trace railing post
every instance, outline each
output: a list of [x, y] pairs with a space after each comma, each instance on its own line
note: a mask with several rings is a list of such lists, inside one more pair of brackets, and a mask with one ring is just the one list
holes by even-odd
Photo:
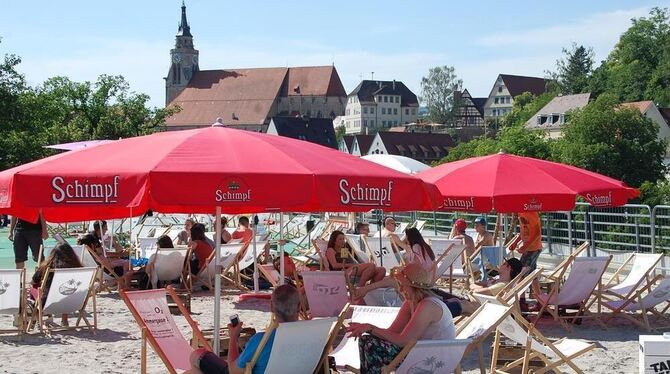
[[568, 249], [570, 254], [572, 254], [573, 244], [573, 234], [572, 229], [573, 231], [572, 224], [572, 213], [570, 210], [567, 214], [568, 222]]
[[639, 217], [637, 216], [635, 216], [635, 230], [636, 248], [636, 252], [640, 252], [641, 248], [640, 247], [640, 236]]

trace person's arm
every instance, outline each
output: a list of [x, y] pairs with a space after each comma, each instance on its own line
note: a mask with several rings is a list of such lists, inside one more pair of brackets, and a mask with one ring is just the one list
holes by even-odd
[[410, 251], [411, 249], [410, 245], [408, 244], [410, 243], [405, 240], [400, 240], [400, 238], [395, 233], [391, 233], [389, 236], [391, 239], [392, 243], [396, 246], [398, 250], [403, 249], [406, 251]]
[[15, 216], [12, 216], [10, 221], [10, 225], [8, 233], [8, 237], [10, 241], [13, 241], [14, 237], [13, 239], [14, 230], [16, 225], [17, 219]]
[[476, 293], [493, 296], [497, 295], [500, 291], [505, 285], [505, 283], [499, 282], [491, 285], [487, 287], [479, 287], [475, 290], [473, 289]]
[[328, 248], [326, 252], [326, 257], [330, 266], [335, 270], [342, 270], [352, 266], [354, 264], [349, 264], [338, 262], [337, 261], [335, 254], [335, 249], [331, 248]]
[[231, 241], [232, 240], [232, 236], [227, 230], [223, 229], [222, 230], [222, 236], [223, 240], [227, 243]]
[[228, 324], [229, 339], [228, 352], [228, 368], [230, 374], [240, 374], [244, 373], [244, 368], [238, 368], [237, 361], [240, 355], [238, 342], [243, 323], [241, 321], [235, 326], [230, 325], [232, 324]]
[[41, 210], [38, 215], [38, 218], [41, 223], [42, 237], [43, 241], [44, 240], [48, 239], [49, 235], [48, 233], [47, 224], [45, 220], [42, 216]]

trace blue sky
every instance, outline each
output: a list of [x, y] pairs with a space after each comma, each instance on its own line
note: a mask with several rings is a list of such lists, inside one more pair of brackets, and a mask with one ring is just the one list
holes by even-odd
[[[362, 78], [369, 79], [373, 71], [375, 79], [402, 80], [419, 95], [419, 80], [435, 65], [452, 65], [473, 96], [487, 96], [495, 77], [500, 73], [543, 76], [545, 70], [553, 68], [562, 48], [574, 42], [594, 47], [597, 62], [605, 58], [633, 17], [645, 16], [652, 6], [670, 7], [670, 1], [572, 1], [427, 1], [411, 3], [404, 1], [234, 1], [190, 0], [186, 4], [195, 46], [200, 52], [200, 69], [282, 66], [335, 65], [348, 93]], [[99, 74], [122, 74], [129, 80], [132, 90], [149, 94], [153, 105], [162, 106], [164, 99], [164, 78], [169, 68], [169, 51], [172, 47], [180, 15], [181, 1], [172, 0], [62, 1], [4, 1], [0, 54], [13, 53], [23, 58], [20, 68], [31, 84], [38, 84], [48, 77], [63, 75], [75, 80], [95, 80]]]

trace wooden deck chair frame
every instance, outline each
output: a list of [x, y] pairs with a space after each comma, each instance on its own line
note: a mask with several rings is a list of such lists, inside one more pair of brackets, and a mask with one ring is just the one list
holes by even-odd
[[[463, 271], [463, 277], [457, 277], [463, 280], [462, 289], [467, 291], [471, 282], [474, 283], [473, 272], [471, 266], [471, 262], [466, 254], [464, 245], [462, 246], [458, 255], [451, 262], [448, 267], [444, 270], [440, 276], [440, 278], [444, 276], [446, 269], [449, 269], [449, 293], [453, 293], [454, 284], [456, 283], [453, 275], [454, 265], [459, 257], [461, 261], [461, 267]], [[434, 261], [434, 266], [436, 266], [445, 257], [446, 257], [455, 245], [453, 242], [442, 254], [439, 258]], [[439, 279], [435, 273], [439, 269], [435, 267], [434, 276], [435, 282]]]
[[[47, 268], [41, 280], [40, 286], [38, 290], [38, 297], [35, 301], [35, 307], [26, 327], [26, 331], [30, 331], [36, 323], [41, 333], [50, 336], [52, 331], [61, 331], [77, 329], [86, 327], [94, 335], [97, 328], [97, 307], [94, 284], [97, 278], [97, 274], [102, 270], [96, 269], [87, 286], [87, 294], [81, 308], [77, 311], [77, 318], [74, 325], [66, 327], [59, 327], [56, 329], [51, 328], [45, 324], [44, 315], [45, 302], [48, 301], [48, 294], [44, 297], [46, 290], [46, 284], [49, 276], [59, 270], [71, 270], [69, 269], [55, 269]], [[86, 316], [86, 307], [92, 298], [92, 311], [93, 323], [90, 322]], [[86, 326], [79, 326], [82, 320]], [[92, 268], [72, 268], [75, 269], [94, 269]], [[52, 283], [51, 287], [57, 286]]]
[[[609, 288], [622, 282], [620, 276], [626, 266], [630, 263], [635, 264], [635, 260], [641, 253], [633, 253], [621, 265], [615, 272], [606, 284], [603, 285], [602, 290], [600, 294], [601, 300], [627, 300], [635, 296], [639, 288], [649, 284], [653, 278], [653, 274], [656, 268], [663, 258], [663, 254], [647, 254], [649, 255], [658, 257], [644, 272], [640, 278], [631, 288], [626, 294], [621, 294], [609, 290]], [[602, 301], [598, 306], [600, 313], [602, 305]], [[616, 279], [616, 283], [612, 283], [615, 281]]]
[[566, 257], [556, 266], [552, 272], [546, 275], [542, 274], [540, 278], [544, 278], [549, 281], [554, 281], [561, 280], [558, 276], [562, 276], [574, 261], [575, 258], [579, 257], [581, 253], [587, 249], [590, 245], [589, 241], [585, 241], [574, 250], [571, 254]]
[[[17, 319], [17, 324], [16, 328], [10, 329], [0, 329], [0, 334], [11, 333], [17, 333], [21, 340], [24, 333], [25, 333], [28, 321], [27, 318], [27, 299], [25, 289], [26, 291], [26, 270], [25, 269], [6, 269], [0, 270], [0, 272], [11, 273], [18, 273], [19, 277], [19, 285], [18, 289], [20, 293], [19, 298], [19, 305], [17, 313], [13, 313]], [[7, 291], [7, 287], [11, 287], [11, 284], [3, 284], [6, 283], [2, 278], [0, 280], [4, 283], [0, 285], [3, 291], [3, 295]]]
[[[133, 306], [129, 299], [125, 291], [121, 290], [120, 294], [141, 329], [141, 364], [140, 373], [147, 374], [147, 341], [151, 346], [161, 359], [170, 373], [175, 374], [177, 373], [176, 369], [170, 365], [170, 363], [165, 354], [154, 337], [149, 333], [145, 323], [141, 316]], [[191, 346], [195, 348], [201, 344], [206, 350], [213, 351], [207, 339], [203, 335], [197, 323], [192, 318], [189, 312], [171, 285], [165, 288], [166, 293], [169, 294], [181, 313], [184, 317], [192, 330], [193, 337]]]
[[[635, 311], [630, 311], [625, 308], [631, 304], [636, 303], [643, 306], [643, 300], [645, 294], [655, 292], [654, 285], [667, 277], [659, 274], [641, 288], [636, 291], [634, 295], [630, 296], [619, 305], [615, 307], [611, 307], [607, 302], [603, 302], [603, 306], [611, 311], [611, 314], [605, 317], [605, 323], [618, 316], [622, 317], [649, 331], [669, 328], [670, 324], [662, 326], [658, 326], [652, 327], [649, 321], [649, 317], [648, 313], [652, 313], [658, 320], [664, 320], [670, 322], [670, 318], [665, 315], [670, 308], [670, 294], [667, 296], [665, 308], [660, 311], [656, 310], [656, 305], [641, 308]], [[642, 321], [640, 321], [636, 312], [639, 312]]]
[[[157, 271], [155, 265], [158, 260], [158, 256], [161, 251], [167, 251], [184, 250], [186, 251], [182, 265], [180, 277], [181, 282], [180, 286], [190, 292], [191, 290], [188, 284], [188, 276], [190, 269], [189, 252], [188, 247], [184, 246], [179, 246], [172, 248], [163, 248], [157, 247], [155, 254], [156, 258], [154, 264], [154, 271]], [[159, 278], [158, 281], [162, 281]]]
[[[554, 342], [549, 341], [533, 324], [528, 322], [517, 310], [512, 310], [511, 314], [508, 318], [512, 318], [521, 327], [527, 331], [527, 336], [524, 353], [523, 357], [508, 363], [499, 370], [496, 366], [501, 343], [501, 336], [504, 335], [498, 328], [495, 334], [492, 355], [490, 373], [509, 373], [509, 370], [516, 368], [521, 364], [521, 373], [525, 374], [529, 372], [529, 366], [530, 360], [536, 357], [545, 362], [545, 367], [534, 369], [532, 373], [542, 374], [550, 371], [557, 372], [560, 366], [567, 365], [578, 373], [584, 373], [572, 360], [593, 349], [597, 346], [592, 342], [583, 348], [577, 351], [567, 355], [555, 346], [563, 342], [565, 338], [560, 339]], [[556, 354], [557, 359], [552, 359], [544, 354], [532, 349], [534, 340]]]
[[317, 238], [312, 240], [312, 244], [313, 248], [319, 259], [319, 269], [322, 271], [326, 271], [330, 270], [328, 259], [327, 260], [326, 253], [328, 244], [326, 243], [324, 251], [319, 245], [319, 241], [323, 240], [324, 239]]
[[[599, 317], [599, 313], [594, 315], [590, 314], [589, 310], [592, 304], [596, 302], [600, 303], [600, 296], [602, 288], [602, 276], [611, 262], [613, 256], [609, 255], [603, 271], [598, 282], [592, 288], [588, 297], [577, 305], [577, 312], [574, 316], [559, 316], [559, 309], [574, 309], [567, 306], [549, 302], [542, 304], [541, 308], [533, 322], [536, 326], [545, 311], [546, 311], [567, 330], [571, 330], [570, 326], [564, 321], [571, 318], [571, 323], [575, 323], [579, 319]], [[568, 268], [566, 266], [559, 274], [559, 276], [553, 281], [553, 285], [551, 290], [547, 297], [548, 302], [554, 296], [559, 295], [562, 288], [562, 280]], [[606, 327], [599, 318], [595, 318], [596, 322]], [[571, 263], [575, 263], [573, 258]]]
[[124, 281], [113, 271], [115, 270], [108, 266], [102, 261], [100, 256], [93, 250], [88, 247], [89, 246], [84, 245], [83, 250], [88, 252], [93, 258], [100, 270], [97, 277], [100, 285], [100, 291], [105, 288], [110, 294], [112, 291], [112, 285], [108, 284], [105, 280], [105, 275], [111, 277], [116, 283], [117, 287], [120, 285], [119, 280]]
[[[477, 349], [478, 351], [480, 367], [480, 371], [482, 374], [486, 373], [486, 368], [484, 363], [483, 350], [482, 345], [490, 334], [494, 332], [502, 321], [510, 315], [512, 311], [512, 307], [507, 306], [506, 312], [501, 316], [490, 324], [488, 328], [484, 331], [479, 333], [478, 337], [467, 337], [465, 338], [473, 340], [464, 353], [463, 357], [467, 356], [472, 350]], [[489, 302], [486, 302], [464, 321], [457, 326], [456, 334], [457, 338], [465, 328], [485, 310]]]
[[[264, 278], [270, 282], [273, 288], [279, 287], [279, 281], [278, 281], [281, 276], [275, 269], [273, 264], [259, 264], [258, 268]], [[306, 305], [305, 297], [300, 289], [303, 285], [299, 275], [296, 269], [293, 280], [295, 284], [299, 291], [300, 306], [300, 310], [299, 317], [304, 320], [309, 319], [309, 314]], [[274, 274], [267, 268], [271, 268], [273, 272], [276, 272], [277, 277], [275, 278]]]
[[[337, 336], [343, 325], [346, 314], [349, 309], [350, 305], [348, 302], [343, 308], [337, 317], [337, 321], [331, 330], [328, 337], [327, 341], [320, 358], [313, 372], [314, 373], [329, 373], [328, 361], [327, 357]], [[253, 369], [271, 334], [271, 331], [277, 328], [278, 324], [273, 315], [271, 321], [262, 338], [252, 358], [247, 364], [245, 368], [245, 374], [251, 374]]]
[[[374, 263], [374, 260], [367, 246], [364, 242], [366, 240], [360, 235], [356, 235], [358, 240], [358, 244], [353, 242], [354, 238], [350, 237], [351, 236], [345, 234], [346, 240], [349, 245], [354, 251], [354, 252], [357, 257], [364, 257], [365, 262], [370, 263]], [[361, 259], [358, 260], [361, 261]]]
[[[381, 374], [390, 374], [395, 372], [402, 364], [405, 359], [416, 345], [420, 341], [414, 340], [409, 343], [405, 345], [398, 355], [387, 365], [382, 367]], [[432, 343], [453, 344], [455, 343], [460, 345], [461, 344], [470, 345], [473, 341], [470, 339], [452, 339], [454, 340], [430, 341], [425, 341]], [[460, 361], [455, 365], [457, 368], [460, 367]], [[460, 357], [462, 358], [465, 354], [465, 353]]]
[[[214, 258], [216, 252], [214, 249], [207, 258], [205, 267], [197, 274], [193, 274], [191, 270], [190, 261], [193, 251], [189, 248], [186, 257], [186, 266], [188, 278], [187, 288], [192, 291], [193, 285], [195, 282], [199, 281], [205, 285], [212, 291], [214, 288], [212, 281], [214, 274], [209, 274], [209, 267]], [[243, 291], [249, 291], [246, 287], [241, 286], [241, 280], [239, 277], [238, 264], [240, 260], [245, 254], [249, 246], [249, 243], [242, 243], [242, 245], [236, 254], [230, 256], [235, 256], [231, 264], [221, 268], [221, 275], [222, 279], [229, 282], [237, 288]], [[207, 269], [207, 275], [202, 273]], [[230, 276], [227, 274], [233, 274]]]

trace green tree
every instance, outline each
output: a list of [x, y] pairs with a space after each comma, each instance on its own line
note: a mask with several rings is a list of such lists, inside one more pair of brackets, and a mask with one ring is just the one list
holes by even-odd
[[423, 77], [421, 81], [421, 100], [428, 108], [430, 120], [436, 123], [450, 124], [453, 118], [453, 109], [455, 105], [453, 92], [462, 90], [462, 80], [457, 78], [454, 67], [449, 66], [439, 66], [430, 69], [427, 77]]
[[502, 122], [503, 127], [520, 126], [524, 126], [527, 121], [531, 118], [543, 107], [558, 94], [554, 92], [547, 92], [536, 97], [529, 92], [525, 92], [515, 97], [512, 110], [503, 117]]
[[563, 137], [553, 146], [553, 158], [558, 161], [576, 166], [622, 180], [632, 186], [639, 186], [645, 181], [655, 181], [663, 177], [665, 169], [663, 162], [667, 142], [657, 139], [658, 127], [650, 120], [644, 117], [637, 109], [619, 108], [615, 97], [608, 95], [602, 95], [598, 99], [581, 110], [574, 112], [569, 123], [563, 128]]
[[335, 128], [336, 140], [337, 144], [339, 145], [346, 133], [346, 129], [345, 126], [341, 125], [342, 126], [338, 126]]
[[587, 48], [582, 45], [578, 45], [574, 42], [570, 50], [563, 48], [562, 51], [564, 57], [556, 61], [556, 72], [549, 72], [549, 76], [556, 81], [562, 94], [576, 94], [588, 91], [590, 77], [593, 71], [594, 60], [593, 59], [594, 53], [591, 47]]
[[670, 204], [670, 181], [666, 180], [660, 180], [656, 182], [645, 181], [640, 187], [641, 194], [640, 199], [642, 203], [652, 206], [661, 205], [666, 205]]

